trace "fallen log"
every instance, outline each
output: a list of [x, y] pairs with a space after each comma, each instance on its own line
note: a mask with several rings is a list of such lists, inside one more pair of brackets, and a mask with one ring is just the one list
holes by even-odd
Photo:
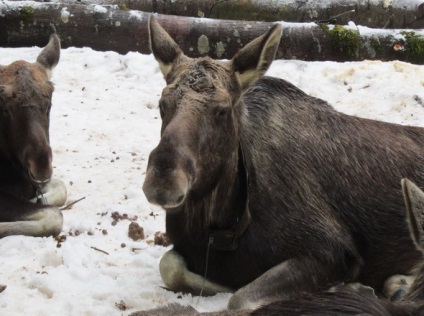
[[[343, 25], [351, 21], [358, 25], [366, 26], [374, 28], [410, 28], [417, 29], [424, 28], [424, 0], [405, 1], [371, 0], [366, 1], [356, 0], [309, 1], [305, 0], [252, 0], [248, 1], [242, 0], [228, 0], [224, 1], [210, 0], [175, 0], [171, 1], [167, 0], [49, 0], [63, 4], [86, 4], [118, 5], [122, 8], [163, 14], [193, 17], [202, 17], [218, 19], [266, 21], [307, 22], [315, 22], [319, 23], [326, 22]], [[46, 0], [36, 0], [42, 2]]]
[[[112, 50], [122, 54], [132, 51], [149, 54], [148, 33], [148, 20], [151, 14], [133, 10], [123, 10], [116, 6], [84, 5], [63, 5], [58, 3], [20, 2], [2, 1], [0, 5], [0, 46], [7, 47], [34, 46], [42, 46], [47, 42], [50, 33], [55, 32], [60, 35], [63, 47], [75, 46], [80, 47], [87, 46], [100, 51]], [[284, 29], [281, 43], [276, 58], [299, 59], [309, 61], [327, 60], [344, 61], [369, 59], [390, 60], [402, 60], [418, 63], [424, 63], [423, 30], [410, 31], [373, 29], [351, 25], [350, 27], [320, 25], [315, 23], [282, 23]], [[255, 22], [183, 17], [164, 15], [157, 15], [157, 19], [190, 57], [209, 55], [214, 58], [231, 58], [239, 48], [267, 30], [274, 23], [266, 22]]]

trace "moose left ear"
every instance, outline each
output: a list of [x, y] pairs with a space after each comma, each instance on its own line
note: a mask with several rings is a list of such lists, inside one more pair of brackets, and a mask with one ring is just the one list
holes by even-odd
[[246, 45], [233, 57], [232, 61], [233, 71], [234, 71], [242, 89], [244, 90], [264, 75], [270, 66], [276, 55], [282, 34], [282, 26], [279, 24], [275, 24], [268, 32], [250, 42]]
[[423, 249], [424, 245], [424, 233], [423, 229], [424, 213], [424, 192], [419, 188], [411, 181], [405, 178], [401, 180], [402, 191], [404, 198], [406, 210], [407, 219], [412, 238], [418, 249]]
[[37, 62], [43, 66], [47, 71], [49, 77], [50, 79], [51, 73], [51, 72], [59, 62], [61, 45], [60, 46], [60, 41], [59, 37], [55, 34], [51, 34], [49, 42], [47, 45], [40, 53], [37, 58]]
[[171, 37], [159, 24], [156, 20], [154, 16], [151, 16], [149, 24], [149, 30], [150, 44], [151, 50], [155, 58], [159, 62], [160, 69], [166, 79], [167, 75], [171, 70], [174, 64], [178, 63], [178, 57], [184, 55], [181, 49]]

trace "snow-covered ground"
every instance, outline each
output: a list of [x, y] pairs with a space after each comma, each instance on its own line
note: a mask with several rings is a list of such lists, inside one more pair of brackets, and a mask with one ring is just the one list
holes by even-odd
[[[61, 61], [52, 75], [55, 88], [51, 118], [51, 143], [54, 150], [54, 174], [67, 184], [69, 202], [86, 197], [70, 209], [63, 211], [65, 241], [59, 244], [54, 238], [35, 238], [16, 236], [0, 239], [0, 283], [8, 286], [0, 295], [0, 316], [30, 315], [35, 316], [58, 315], [64, 316], [127, 315], [132, 312], [174, 302], [191, 305], [201, 311], [223, 310], [230, 296], [224, 293], [213, 297], [201, 298], [171, 293], [163, 289], [158, 269], [159, 258], [169, 248], [153, 245], [154, 232], [164, 231], [164, 212], [148, 203], [141, 189], [149, 153], [158, 144], [160, 127], [158, 100], [165, 83], [153, 57], [136, 53], [122, 55], [112, 52], [97, 52], [87, 48], [70, 48], [62, 50]], [[354, 115], [404, 124], [424, 126], [424, 67], [400, 62], [386, 62], [370, 61], [345, 63], [323, 62], [275, 61], [267, 74], [287, 79], [311, 95], [327, 100], [339, 110]], [[22, 48], [16, 49], [0, 48], [0, 64], [7, 64], [17, 59], [35, 61], [40, 48]], [[146, 238], [141, 241], [134, 241], [128, 237], [128, 226], [134, 218], [144, 229]], [[123, 219], [113, 223], [112, 212], [128, 215], [129, 219]]]

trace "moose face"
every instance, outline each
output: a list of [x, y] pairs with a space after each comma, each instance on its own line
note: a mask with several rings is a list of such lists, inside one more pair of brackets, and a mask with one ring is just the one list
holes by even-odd
[[169, 211], [174, 210], [183, 204], [189, 196], [192, 200], [214, 194], [219, 181], [222, 186], [227, 181], [233, 181], [237, 170], [239, 143], [239, 128], [244, 116], [244, 109], [238, 101], [243, 91], [263, 75], [275, 57], [281, 35], [281, 26], [277, 25], [265, 34], [248, 44], [230, 61], [217, 61], [206, 57], [194, 59], [185, 56], [179, 47], [160, 25], [152, 18], [150, 22], [150, 37], [152, 50], [167, 83], [159, 103], [159, 107], [162, 119], [161, 139], [159, 144], [150, 154], [143, 190], [149, 202], [159, 205]]
[[156, 149], [150, 154], [149, 163], [145, 185], [145, 192], [150, 202], [160, 205], [167, 209], [177, 207], [184, 202], [188, 192], [201, 195], [215, 187], [220, 176], [225, 174], [232, 156], [237, 152], [238, 136], [238, 114], [240, 110], [236, 105], [240, 92], [235, 79], [227, 65], [207, 58], [196, 60], [185, 58], [169, 77], [168, 85], [163, 91], [159, 106], [162, 119], [161, 140]]
[[1, 131], [0, 142], [0, 153], [14, 161], [26, 172], [30, 180], [35, 183], [44, 183], [52, 177], [52, 152], [49, 142], [49, 120], [53, 87], [50, 78], [51, 71], [58, 62], [60, 51], [60, 41], [54, 34], [49, 43], [38, 56], [36, 64], [23, 61], [17, 61], [7, 66], [0, 66], [0, 127]]

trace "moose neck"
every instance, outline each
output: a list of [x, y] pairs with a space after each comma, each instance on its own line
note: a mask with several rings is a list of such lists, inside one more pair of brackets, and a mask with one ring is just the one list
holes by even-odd
[[9, 155], [6, 155], [2, 152], [0, 152], [0, 192], [6, 192], [25, 199], [30, 199], [34, 197], [36, 193], [36, 187], [29, 179], [26, 172], [20, 165], [18, 161]]
[[246, 209], [248, 196], [247, 187], [248, 183], [246, 165], [244, 158], [242, 146], [239, 145], [228, 160], [226, 169], [217, 185], [208, 194], [199, 196], [192, 194], [188, 197], [183, 210], [177, 213], [167, 215], [167, 230], [170, 234], [172, 240], [172, 228], [174, 221], [178, 221], [185, 226], [185, 230], [194, 236], [206, 235], [211, 232], [222, 231], [241, 231], [241, 234], [245, 229]]
[[[219, 229], [209, 229], [208, 250], [210, 245], [214, 250], [233, 251], [237, 249], [239, 240], [242, 235], [250, 224], [251, 216], [249, 208], [249, 172], [251, 168], [251, 158], [249, 150], [240, 141], [239, 150], [239, 156], [238, 183], [239, 187], [238, 192], [238, 198], [235, 209], [239, 211], [236, 214], [229, 212], [234, 219], [234, 216], [236, 221], [232, 220], [233, 224], [229, 228]], [[240, 209], [240, 203], [242, 204]]]

